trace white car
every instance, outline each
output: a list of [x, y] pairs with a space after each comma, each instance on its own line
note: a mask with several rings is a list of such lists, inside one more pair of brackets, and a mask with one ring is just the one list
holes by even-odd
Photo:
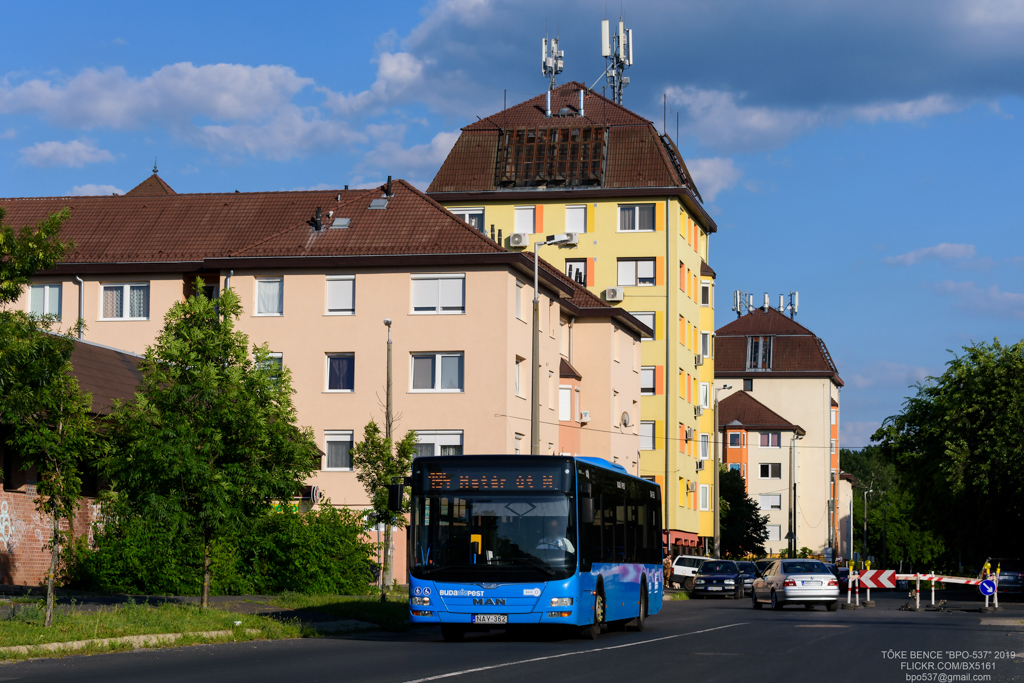
[[751, 591], [753, 608], [760, 609], [766, 603], [776, 610], [781, 609], [787, 604], [802, 604], [807, 609], [813, 609], [816, 604], [824, 604], [830, 612], [838, 609], [839, 599], [838, 579], [823, 562], [809, 559], [777, 560], [768, 567], [762, 575], [753, 582]]
[[688, 591], [694, 590], [694, 578], [701, 564], [707, 560], [707, 557], [699, 556], [680, 555], [673, 560], [671, 576], [669, 582]]

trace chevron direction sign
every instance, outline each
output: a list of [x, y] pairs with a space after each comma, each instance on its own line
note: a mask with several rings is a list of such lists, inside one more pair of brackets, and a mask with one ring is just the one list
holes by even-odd
[[859, 580], [862, 586], [866, 588], [895, 588], [895, 570], [870, 570], [866, 571], [862, 571], [859, 576]]

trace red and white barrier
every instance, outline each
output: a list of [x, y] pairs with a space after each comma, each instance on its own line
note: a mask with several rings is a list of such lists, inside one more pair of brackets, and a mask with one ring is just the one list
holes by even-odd
[[[868, 599], [870, 599], [870, 588], [896, 588], [895, 582], [899, 580], [915, 580], [915, 606], [920, 609], [920, 584], [922, 580], [931, 581], [931, 605], [935, 606], [935, 583], [941, 583], [971, 585], [980, 585], [984, 579], [972, 579], [961, 577], [939, 575], [934, 573], [899, 574], [892, 570], [866, 570], [861, 572], [851, 572], [848, 587], [848, 603], [850, 599], [851, 584], [857, 584], [853, 588], [856, 595], [857, 605], [860, 606], [859, 591], [862, 582], [867, 591]], [[996, 587], [995, 595], [998, 595], [998, 575], [995, 575]], [[998, 609], [998, 597], [996, 597], [994, 605]]]

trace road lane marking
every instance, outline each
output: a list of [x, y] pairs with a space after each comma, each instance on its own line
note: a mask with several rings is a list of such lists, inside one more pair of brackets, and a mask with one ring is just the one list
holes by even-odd
[[825, 624], [803, 624], [801, 625], [797, 625], [794, 627], [801, 628], [849, 628], [849, 625]]
[[404, 683], [422, 683], [507, 667], [573, 656], [620, 649], [630, 647], [716, 631], [737, 626], [745, 625], [750, 622], [741, 622], [717, 627], [630, 643], [600, 648], [596, 648], [509, 662], [459, 671], [411, 680]]

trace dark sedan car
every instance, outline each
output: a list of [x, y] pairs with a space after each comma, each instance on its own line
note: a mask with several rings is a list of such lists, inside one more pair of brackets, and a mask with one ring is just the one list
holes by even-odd
[[702, 563], [694, 580], [694, 594], [703, 597], [719, 595], [735, 598], [740, 598], [745, 595], [744, 584], [745, 574], [741, 571], [736, 562], [728, 560], [709, 560]]
[[752, 584], [755, 579], [760, 576], [760, 572], [754, 562], [750, 561], [743, 561], [737, 560], [736, 563], [741, 572], [744, 576], [744, 592], [748, 594], [750, 593]]
[[759, 559], [754, 561], [754, 563], [757, 569], [758, 575], [760, 575], [775, 561], [771, 559]]
[[849, 578], [849, 569], [845, 567], [839, 567], [834, 563], [826, 563], [826, 565], [836, 578], [838, 579], [839, 583], [840, 592], [846, 592], [848, 588]]
[[986, 560], [990, 565], [993, 580], [997, 569], [999, 573], [999, 582], [998, 589], [1000, 594], [1006, 593], [1017, 594], [1024, 592], [1024, 568], [1018, 558], [1009, 558], [991, 557]]

